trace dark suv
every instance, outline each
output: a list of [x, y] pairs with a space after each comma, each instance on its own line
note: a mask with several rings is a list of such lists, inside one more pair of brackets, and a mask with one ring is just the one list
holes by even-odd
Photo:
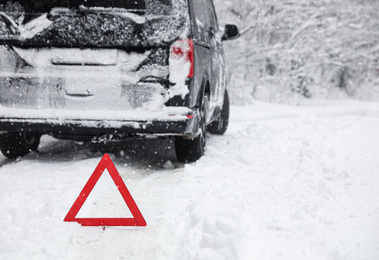
[[135, 136], [174, 137], [176, 154], [179, 161], [184, 162], [195, 161], [203, 155], [205, 146], [205, 132], [222, 135], [228, 127], [229, 105], [222, 41], [237, 38], [239, 34], [236, 26], [228, 25], [220, 32], [212, 0], [0, 0], [0, 149], [7, 158], [16, 158], [37, 149], [42, 134], [49, 134], [57, 138], [94, 142], [101, 140], [109, 142]]

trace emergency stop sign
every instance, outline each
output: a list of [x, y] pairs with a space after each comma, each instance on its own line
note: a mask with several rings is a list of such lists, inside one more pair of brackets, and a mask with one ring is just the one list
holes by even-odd
[[[94, 171], [76, 200], [69, 211], [63, 221], [70, 222], [77, 222], [84, 226], [146, 226], [147, 224], [145, 220], [131, 195], [126, 186], [110, 157], [108, 154], [105, 154]], [[134, 218], [75, 218], [86, 200], [101, 176], [105, 170], [106, 168], [109, 173], [120, 193], [131, 213]]]

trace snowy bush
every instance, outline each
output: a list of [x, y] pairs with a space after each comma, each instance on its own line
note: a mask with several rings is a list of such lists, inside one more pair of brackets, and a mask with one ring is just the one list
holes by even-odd
[[249, 103], [252, 98], [273, 102], [288, 102], [303, 98], [350, 98], [368, 100], [379, 99], [379, 43], [379, 0], [298, 0], [251, 1], [247, 0], [229, 1], [215, 0], [221, 24], [228, 22], [236, 23], [240, 27], [241, 37], [237, 42], [224, 43], [231, 75], [230, 90], [232, 103]]

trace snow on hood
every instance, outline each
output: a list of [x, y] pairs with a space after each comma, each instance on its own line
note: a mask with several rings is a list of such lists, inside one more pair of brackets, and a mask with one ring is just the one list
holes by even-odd
[[184, 0], [172, 0], [170, 4], [163, 4], [159, 1], [146, 0], [146, 10], [145, 14], [141, 15], [133, 13], [121, 8], [113, 8], [91, 7], [80, 6], [74, 9], [64, 8], [53, 8], [47, 13], [40, 14], [25, 23], [25, 13], [23, 5], [16, 1], [8, 1], [6, 5], [0, 5], [0, 39], [5, 40], [10, 39], [20, 41], [25, 45], [63, 46], [78, 47], [86, 46], [89, 47], [147, 47], [167, 44], [186, 34], [188, 35], [190, 27], [187, 2]]

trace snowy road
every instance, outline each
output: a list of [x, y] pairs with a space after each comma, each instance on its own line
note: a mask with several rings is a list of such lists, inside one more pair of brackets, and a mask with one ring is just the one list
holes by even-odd
[[[0, 259], [276, 259], [352, 259], [377, 260], [379, 256], [379, 103], [364, 103], [352, 101], [309, 101], [299, 106], [277, 105], [257, 102], [252, 106], [232, 107], [231, 126], [225, 136], [209, 136], [206, 153], [198, 162], [185, 165], [175, 161], [171, 150], [155, 148], [162, 143], [144, 144], [145, 149], [140, 149], [124, 158], [111, 157], [147, 222], [146, 228], [126, 227], [82, 227], [78, 224], [62, 222], [65, 216], [103, 155], [99, 152], [92, 152], [89, 146], [44, 137], [38, 154], [34, 153], [16, 161], [7, 160], [0, 154]], [[79, 213], [83, 216], [102, 217], [129, 216], [108, 174], [104, 174]], [[169, 140], [162, 144], [169, 147]]]

